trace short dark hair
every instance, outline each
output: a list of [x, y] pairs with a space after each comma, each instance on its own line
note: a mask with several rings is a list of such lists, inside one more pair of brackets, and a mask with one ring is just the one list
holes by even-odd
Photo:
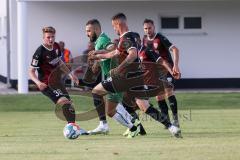
[[100, 22], [96, 19], [92, 19], [90, 20], [86, 23], [86, 27], [88, 25], [92, 25], [97, 26], [101, 28]]
[[119, 19], [123, 20], [127, 20], [127, 18], [124, 13], [119, 13], [115, 14], [112, 18], [112, 20], [116, 20]]
[[151, 19], [145, 19], [143, 23], [143, 24], [148, 23], [152, 23], [150, 24], [154, 25], [154, 21]]

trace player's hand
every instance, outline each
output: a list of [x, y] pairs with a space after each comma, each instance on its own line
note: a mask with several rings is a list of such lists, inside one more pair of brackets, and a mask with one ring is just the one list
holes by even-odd
[[38, 87], [40, 91], [42, 91], [47, 88], [47, 85], [45, 83], [39, 82], [38, 84], [37, 82], [37, 87]]
[[94, 53], [95, 52], [92, 51], [88, 52], [88, 60], [87, 58], [88, 62], [87, 60], [89, 66], [92, 66], [94, 63], [93, 55]]
[[173, 69], [173, 74], [177, 74], [180, 73], [180, 69], [179, 69], [178, 65], [174, 65], [172, 71]]
[[172, 75], [174, 79], [180, 79], [181, 77], [181, 73], [173, 73]]
[[98, 61], [95, 61], [92, 67], [92, 71], [94, 74], [98, 73], [100, 69], [100, 65]]
[[96, 54], [94, 50], [93, 50], [89, 52], [88, 55], [89, 60], [94, 60], [98, 59]]
[[116, 77], [117, 75], [117, 68], [114, 68], [110, 70], [109, 73], [111, 77]]

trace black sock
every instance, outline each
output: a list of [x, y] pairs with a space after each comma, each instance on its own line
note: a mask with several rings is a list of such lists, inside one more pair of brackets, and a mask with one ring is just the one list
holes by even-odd
[[158, 101], [158, 105], [161, 111], [161, 113], [165, 114], [166, 115], [166, 119], [167, 118], [170, 120], [168, 112], [168, 106], [165, 100], [166, 99]]
[[[133, 124], [137, 118], [139, 121], [139, 117], [138, 114], [134, 111], [133, 107], [127, 105], [126, 103], [122, 102], [123, 105], [127, 112], [133, 117], [132, 122]], [[140, 128], [140, 135], [146, 135], [146, 132], [142, 124], [142, 123], [139, 124]]]
[[94, 93], [92, 93], [94, 104], [96, 108], [98, 115], [100, 121], [106, 122], [106, 118], [105, 105], [103, 98], [104, 97]]
[[178, 114], [177, 101], [175, 95], [171, 95], [173, 96], [168, 97], [170, 107], [172, 111], [173, 117], [173, 119], [178, 121]]
[[171, 125], [170, 121], [165, 117], [167, 116], [163, 114], [153, 107], [151, 106], [153, 105], [149, 106], [145, 113], [147, 114], [157, 121], [161, 123], [168, 128], [171, 126]]
[[129, 130], [132, 132], [137, 130], [137, 128], [138, 127], [134, 126]]
[[68, 122], [69, 123], [75, 123], [75, 111], [72, 105], [70, 104], [64, 104], [62, 107], [63, 114], [66, 119]]

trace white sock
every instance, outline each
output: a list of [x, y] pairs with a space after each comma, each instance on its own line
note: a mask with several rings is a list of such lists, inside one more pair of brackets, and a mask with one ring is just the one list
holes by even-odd
[[132, 117], [125, 109], [122, 105], [122, 104], [119, 103], [117, 106], [115, 115], [112, 117], [114, 119], [118, 122], [124, 126], [128, 127], [129, 129], [133, 127], [133, 125], [131, 121]]
[[122, 115], [125, 115], [127, 122], [132, 122], [133, 117], [130, 115], [121, 103], [118, 103], [117, 108], [116, 106], [116, 111]]
[[104, 125], [108, 125], [107, 122], [108, 121], [99, 121], [99, 125], [104, 126]]

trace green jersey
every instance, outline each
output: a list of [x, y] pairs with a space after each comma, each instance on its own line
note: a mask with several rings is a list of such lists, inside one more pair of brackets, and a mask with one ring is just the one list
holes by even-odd
[[[102, 59], [100, 63], [102, 72], [105, 76], [109, 77], [109, 71], [113, 68], [117, 67], [118, 62], [117, 59], [113, 58], [111, 59]], [[114, 44], [111, 41], [111, 40], [105, 33], [101, 33], [97, 40], [96, 39], [95, 46], [95, 50], [105, 50], [108, 46]], [[122, 93], [110, 93], [107, 95], [107, 99], [112, 102], [116, 102], [117, 103], [122, 101]]]
[[[95, 43], [95, 50], [103, 50], [107, 48], [108, 46], [114, 44], [110, 41], [112, 40], [104, 33], [101, 33], [99, 37], [97, 39]], [[101, 59], [100, 66], [101, 64], [101, 69], [103, 73], [105, 76], [109, 76], [109, 72], [111, 69], [116, 67], [117, 66], [117, 62], [113, 59], [103, 59], [102, 61]]]

